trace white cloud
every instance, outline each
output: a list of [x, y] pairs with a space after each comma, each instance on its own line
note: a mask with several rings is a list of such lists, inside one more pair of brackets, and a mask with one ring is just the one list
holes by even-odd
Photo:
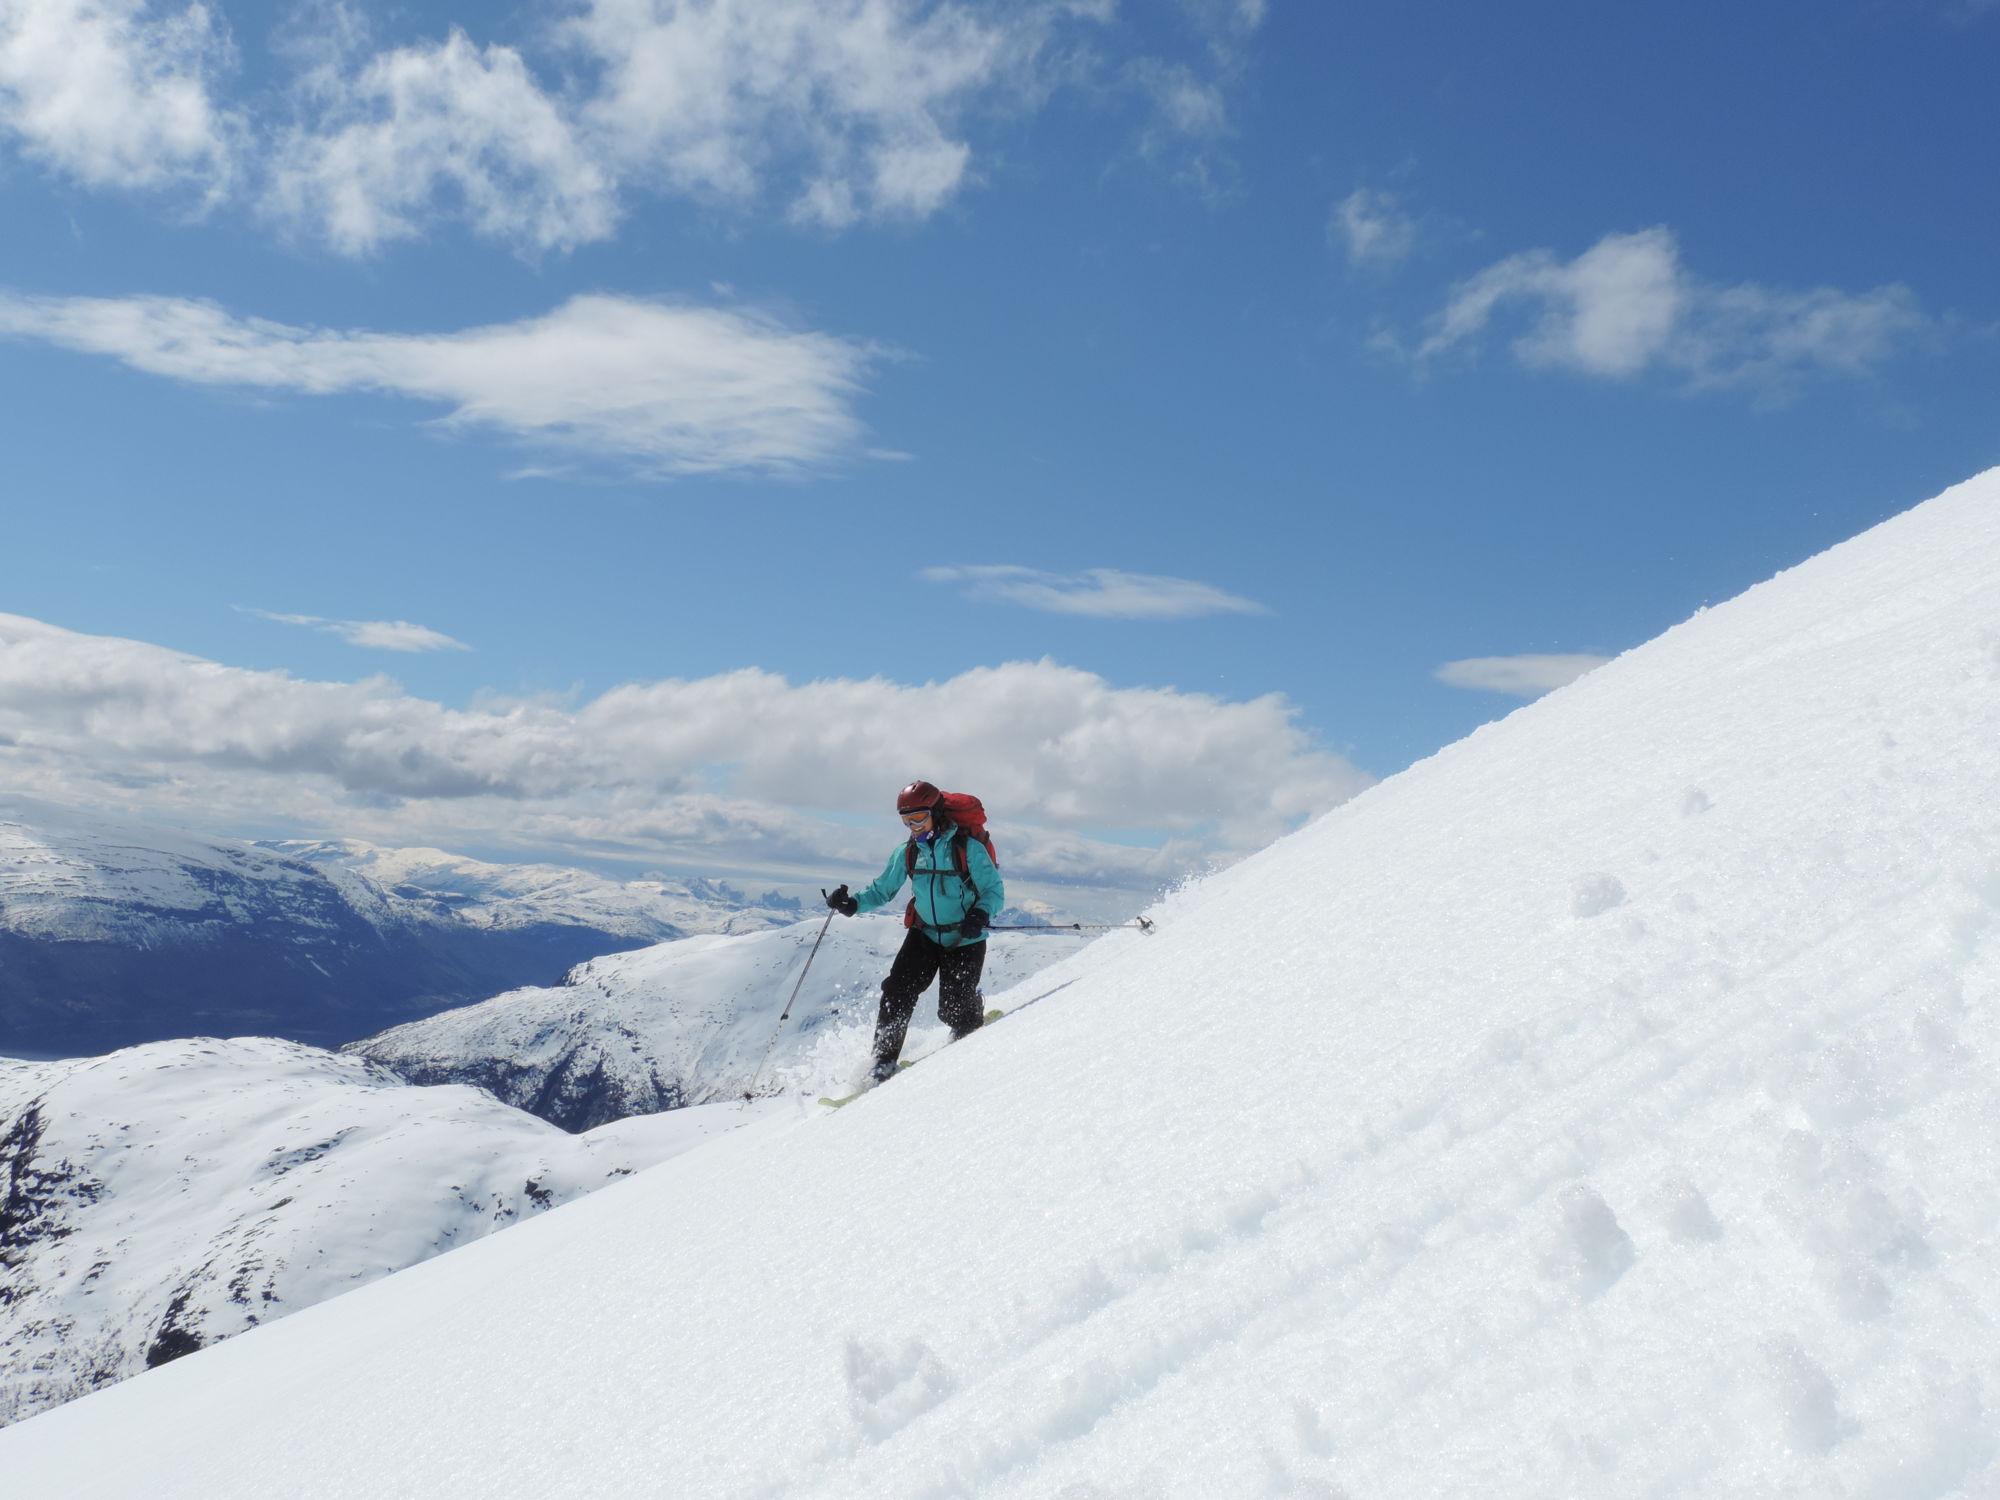
[[306, 329], [232, 315], [210, 303], [153, 297], [119, 299], [31, 298], [0, 294], [0, 336], [30, 337], [114, 358], [143, 371], [195, 383], [241, 385], [322, 395], [365, 390], [447, 404], [450, 426], [492, 428], [519, 438], [613, 459], [653, 476], [730, 471], [795, 474], [823, 467], [851, 454], [863, 431], [849, 406], [874, 350], [830, 335], [795, 330], [757, 312], [602, 295], [577, 297], [542, 318], [442, 334], [402, 334]]
[[1666, 230], [1656, 229], [1632, 235], [1611, 235], [1567, 265], [1544, 250], [1517, 255], [1488, 268], [1457, 288], [1419, 353], [1427, 357], [1482, 334], [1500, 307], [1514, 300], [1540, 304], [1542, 314], [1536, 327], [1515, 345], [1517, 354], [1530, 365], [1564, 365], [1594, 375], [1630, 376], [1663, 355], [1683, 309], [1684, 293], [1676, 243]]
[[973, 176], [965, 118], [976, 111], [1026, 107], [1040, 91], [1044, 49], [1067, 22], [1108, 20], [1102, 5], [1057, 1], [993, 6], [919, 0], [583, 0], [543, 33], [539, 68], [521, 48], [476, 44], [465, 35], [375, 54], [336, 48], [305, 76], [298, 91], [303, 122], [286, 136], [266, 205], [287, 223], [325, 233], [340, 251], [358, 254], [425, 229], [432, 220], [461, 213], [479, 234], [540, 250], [567, 249], [612, 234], [623, 189], [646, 189], [737, 208], [776, 198], [793, 221], [838, 231], [864, 220], [920, 220], [946, 204]]
[[792, 215], [838, 229], [863, 217], [922, 218], [948, 200], [966, 178], [971, 149], [957, 133], [958, 116], [989, 92], [1024, 86], [1052, 26], [1068, 8], [1034, 4], [982, 11], [960, 4], [926, 5], [906, 0], [590, 0], [562, 30], [570, 46], [602, 71], [579, 117], [620, 171], [677, 193], [722, 200], [751, 200], [777, 179], [793, 179]]
[[1512, 256], [1457, 286], [1417, 353], [1424, 360], [1481, 339], [1504, 307], [1525, 306], [1533, 315], [1532, 325], [1511, 345], [1518, 360], [1531, 367], [1560, 368], [1602, 378], [1631, 378], [1654, 368], [1679, 373], [1694, 387], [1750, 386], [1780, 395], [1808, 374], [1862, 374], [1894, 355], [1930, 325], [1911, 291], [1896, 284], [1855, 295], [1824, 287], [1798, 292], [1747, 283], [1726, 287], [1703, 282], [1683, 269], [1676, 239], [1666, 228], [1611, 235], [1567, 264], [1545, 249]]
[[466, 644], [435, 630], [406, 621], [357, 621], [340, 620], [326, 622], [326, 628], [355, 646], [411, 653], [444, 650], [470, 650]]
[[1364, 787], [1369, 778], [1311, 740], [1281, 696], [1236, 702], [1168, 689], [1115, 688], [1092, 674], [1045, 661], [1012, 663], [917, 686], [876, 679], [794, 683], [760, 670], [622, 686], [579, 706], [500, 699], [457, 710], [409, 694], [385, 677], [345, 684], [235, 668], [133, 641], [77, 634], [21, 617], [0, 615], [0, 771], [19, 791], [150, 815], [300, 824], [392, 841], [547, 847], [777, 867], [874, 849], [880, 836], [822, 821], [821, 813], [880, 813], [895, 787], [919, 775], [979, 792], [1000, 821], [1025, 826], [1009, 869], [1072, 880], [1085, 870], [1143, 869], [1187, 854], [1124, 853], [1077, 838], [1087, 828], [1148, 828], [1228, 849], [1253, 848]]
[[306, 91], [316, 104], [311, 124], [287, 131], [278, 147], [266, 206], [285, 221], [318, 229], [342, 253], [365, 254], [387, 241], [419, 234], [440, 199], [453, 199], [478, 233], [542, 250], [563, 250], [609, 236], [617, 220], [614, 176], [595, 157], [558, 100], [544, 92], [519, 52], [505, 46], [478, 47], [456, 28], [443, 43], [395, 49], [370, 57], [349, 77], [327, 66], [308, 76]]
[[1227, 130], [1226, 96], [1243, 71], [1242, 44], [1263, 22], [1264, 0], [1182, 0], [1180, 11], [1204, 46], [1195, 65], [1158, 57], [1100, 56], [1087, 37], [1113, 35], [1114, 0], [547, 0], [514, 46], [479, 41], [456, 26], [440, 39], [377, 47], [362, 7], [345, 0], [301, 4], [277, 29], [272, 50], [297, 68], [289, 83], [227, 107], [217, 97], [233, 56], [215, 11], [199, 2], [169, 12], [163, 0], [0, 0], [0, 135], [16, 134], [30, 153], [89, 186], [145, 186], [187, 178], [209, 197], [256, 204], [281, 230], [360, 256], [452, 221], [531, 253], [560, 252], [613, 235], [629, 194], [652, 191], [746, 213], [770, 205], [797, 224], [837, 231], [861, 222], [923, 220], [976, 181], [979, 129], [1035, 111], [1064, 86], [1150, 101], [1141, 150], [1207, 188], [1228, 165], [1212, 146]]
[[308, 615], [280, 613], [239, 606], [240, 611], [271, 621], [307, 627], [335, 635], [353, 645], [366, 648], [412, 653], [446, 650], [470, 650], [466, 644], [433, 629], [406, 621], [365, 621], [330, 619]]
[[231, 62], [227, 34], [206, 6], [194, 3], [176, 12], [138, 0], [0, 0], [0, 136], [12, 135], [27, 154], [93, 187], [150, 188], [192, 179], [213, 195], [229, 177], [236, 120], [212, 99], [211, 87]]
[[1012, 603], [1049, 612], [1105, 618], [1163, 620], [1222, 613], [1266, 613], [1265, 606], [1197, 581], [1099, 568], [1075, 575], [1064, 575], [1011, 565], [933, 567], [919, 575], [932, 582], [962, 584], [967, 598]]
[[1438, 680], [1452, 686], [1534, 698], [1565, 685], [1606, 663], [1610, 658], [1585, 654], [1527, 654], [1514, 656], [1464, 659], [1444, 664], [1432, 674]]
[[1360, 269], [1384, 269], [1406, 260], [1416, 248], [1419, 232], [1417, 220], [1404, 209], [1395, 194], [1363, 187], [1357, 189], [1335, 207], [1329, 226], [1329, 236], [1345, 249], [1350, 266]]

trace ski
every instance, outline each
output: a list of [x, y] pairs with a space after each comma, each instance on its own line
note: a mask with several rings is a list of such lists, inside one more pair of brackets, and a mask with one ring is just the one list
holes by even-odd
[[[839, 1109], [882, 1085], [872, 1084], [845, 1096], [838, 1098], [822, 1096], [816, 1101], [821, 1105]], [[897, 1073], [907, 1070], [926, 1058], [935, 1055], [935, 1051], [918, 1058], [899, 1061], [897, 1065]], [[1007, 1013], [995, 1008], [985, 1011], [982, 1026], [991, 1024]]]
[[[880, 1083], [871, 1083], [863, 1088], [841, 1098], [820, 1097], [817, 1102], [821, 1105], [838, 1108], [848, 1104], [879, 1087]], [[915, 1065], [916, 1060], [908, 1060], [897, 1063], [898, 1073]]]

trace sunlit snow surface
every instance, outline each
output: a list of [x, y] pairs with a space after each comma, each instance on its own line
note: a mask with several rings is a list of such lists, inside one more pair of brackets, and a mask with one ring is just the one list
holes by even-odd
[[1029, 982], [1076, 982], [843, 1110], [735, 1133], [548, 1215], [1, 1433], [0, 1469], [22, 1493], [101, 1497], [1049, 1497], [1836, 1496], [1891, 1500], [1995, 1493], [2000, 1404], [2000, 1090], [2000, 477], [1986, 476], [1691, 622], [1379, 787], [1168, 906], [1156, 938], [1116, 937]]

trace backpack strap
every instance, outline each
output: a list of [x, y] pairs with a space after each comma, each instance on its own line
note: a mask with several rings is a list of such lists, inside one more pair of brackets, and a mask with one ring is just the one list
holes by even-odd
[[[969, 872], [969, 860], [964, 843], [966, 836], [962, 830], [955, 827], [942, 836], [949, 841], [953, 856], [954, 870], [949, 872], [941, 870], [926, 870], [920, 873], [932, 874], [955, 873], [970, 886], [976, 886]], [[906, 876], [913, 878], [919, 872], [917, 868], [917, 843], [912, 839], [905, 845], [905, 864]]]

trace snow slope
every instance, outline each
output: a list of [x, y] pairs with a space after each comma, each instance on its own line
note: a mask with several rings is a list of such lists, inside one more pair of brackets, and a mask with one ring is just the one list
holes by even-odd
[[[523, 989], [398, 1027], [345, 1048], [418, 1083], [470, 1083], [565, 1129], [584, 1130], [629, 1116], [737, 1097], [755, 1081], [759, 1092], [848, 1093], [856, 1067], [866, 1059], [882, 980], [906, 934], [896, 920], [823, 918], [768, 932], [694, 937], [580, 964], [560, 986]], [[1079, 937], [995, 933], [991, 936], [983, 986], [990, 996], [1076, 950]], [[940, 1045], [947, 1033], [935, 1019], [935, 988], [914, 1019], [906, 1056]], [[790, 1022], [778, 1025], [796, 986]]]
[[468, 1088], [413, 1088], [371, 1065], [276, 1039], [163, 1041], [102, 1057], [37, 1065], [0, 1061], [0, 1423], [5, 1423], [464, 1244], [698, 1143], [706, 1127], [743, 1122], [744, 1112], [687, 1111], [675, 1119], [570, 1137]]
[[839, 1112], [729, 1136], [526, 1224], [0, 1433], [0, 1466], [24, 1492], [91, 1497], [823, 1497], [1172, 1500], [1229, 1497], [1976, 1497], [2000, 1489], [2000, 1201], [1993, 1172], [2000, 1132], [2000, 475], [1988, 474], [1720, 606], [1365, 794], [1167, 906], [1156, 938], [1097, 945], [1033, 980], [1045, 999]]

